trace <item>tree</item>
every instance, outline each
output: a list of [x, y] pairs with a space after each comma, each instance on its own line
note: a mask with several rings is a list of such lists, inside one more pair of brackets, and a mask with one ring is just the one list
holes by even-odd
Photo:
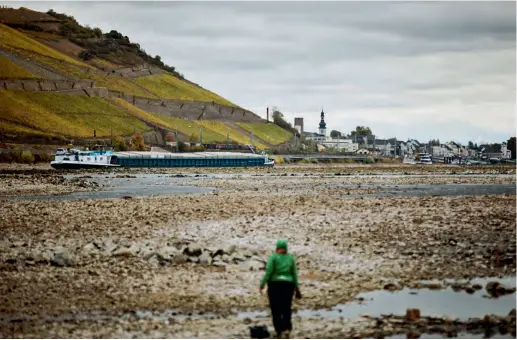
[[357, 126], [356, 129], [351, 132], [351, 135], [354, 136], [354, 135], [363, 136], [372, 135], [372, 132], [370, 128], [365, 126]]
[[340, 135], [342, 135], [340, 131], [334, 130], [333, 129], [330, 133], [330, 137], [333, 138], [338, 138], [342, 136]]
[[145, 148], [144, 138], [141, 132], [139, 131], [137, 131], [133, 136], [131, 141], [134, 148], [138, 151], [143, 151]]
[[511, 137], [507, 142], [507, 148], [510, 150], [511, 154], [511, 159], [516, 159], [516, 137]]
[[440, 140], [438, 139], [433, 139], [428, 143], [432, 146], [440, 146]]
[[272, 114], [273, 119], [273, 123], [288, 131], [289, 131], [298, 136], [299, 136], [299, 134], [297, 130], [293, 128], [291, 124], [287, 122], [284, 118], [284, 115], [275, 107], [273, 107]]
[[471, 141], [469, 141], [468, 144], [468, 149], [474, 149], [474, 143]]
[[194, 133], [193, 133], [190, 135], [189, 142], [194, 143], [195, 143], [199, 140], [198, 139]]
[[127, 146], [124, 139], [121, 137], [117, 137], [114, 143], [114, 147], [116, 151], [127, 151]]

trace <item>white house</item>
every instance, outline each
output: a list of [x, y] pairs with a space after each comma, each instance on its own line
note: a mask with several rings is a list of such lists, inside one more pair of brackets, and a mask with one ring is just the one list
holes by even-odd
[[351, 139], [345, 139], [341, 138], [335, 139], [328, 137], [325, 140], [320, 142], [323, 145], [328, 148], [333, 148], [339, 151], [346, 152], [356, 152], [358, 149], [358, 143], [354, 143]]

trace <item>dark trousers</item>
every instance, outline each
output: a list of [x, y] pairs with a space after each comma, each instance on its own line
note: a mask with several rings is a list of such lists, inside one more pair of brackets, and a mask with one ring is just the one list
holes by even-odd
[[295, 288], [293, 283], [285, 281], [273, 281], [268, 283], [268, 296], [273, 320], [273, 324], [276, 332], [279, 333], [287, 330], [292, 331], [291, 315], [292, 313], [291, 307]]

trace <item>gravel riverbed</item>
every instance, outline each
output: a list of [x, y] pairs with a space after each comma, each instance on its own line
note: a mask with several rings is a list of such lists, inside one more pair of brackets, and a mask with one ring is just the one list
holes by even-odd
[[[357, 303], [365, 305], [365, 312], [332, 319], [316, 313], [301, 312], [295, 316], [293, 337], [377, 337], [408, 333], [452, 335], [461, 332], [480, 333], [489, 331], [509, 334], [508, 327], [515, 329], [515, 311], [493, 307], [486, 321], [482, 306], [490, 304], [501, 295], [515, 298], [516, 204], [515, 191], [498, 194], [483, 194], [483, 190], [470, 194], [378, 197], [374, 194], [399, 186], [498, 185], [515, 188], [515, 167], [455, 167], [310, 165], [305, 167], [291, 165], [265, 169], [138, 169], [109, 172], [60, 172], [44, 168], [18, 169], [14, 167], [0, 169], [0, 292], [0, 337], [183, 337], [192, 338], [249, 337], [248, 326], [258, 324], [272, 325], [267, 317], [244, 317], [244, 312], [267, 313], [267, 297], [258, 295], [258, 284], [277, 237], [286, 237], [297, 260], [303, 299], [295, 302], [296, 311], [318, 311]], [[454, 295], [479, 299], [479, 320], [462, 318], [456, 315], [423, 315], [416, 320], [407, 320], [395, 307], [392, 316], [374, 316], [373, 303], [362, 299], [360, 293], [387, 291], [396, 294], [407, 289], [440, 291], [454, 289]], [[143, 175], [147, 186], [211, 187], [211, 191], [152, 196], [135, 193], [113, 198], [54, 200], [51, 196], [76, 192], [95, 192], [119, 185], [138, 182]], [[47, 194], [48, 200], [15, 200], [11, 197]], [[473, 283], [481, 278], [490, 278], [489, 282]]]

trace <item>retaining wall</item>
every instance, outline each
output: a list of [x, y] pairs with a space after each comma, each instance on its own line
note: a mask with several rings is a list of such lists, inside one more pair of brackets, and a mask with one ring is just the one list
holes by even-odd
[[94, 81], [90, 80], [79, 80], [75, 81], [71, 80], [0, 80], [0, 89], [12, 90], [35, 91], [62, 91], [84, 89], [90, 89], [95, 87]]
[[74, 95], [86, 95], [92, 97], [100, 97], [104, 98], [115, 97], [121, 98], [145, 111], [170, 116], [178, 117], [190, 120], [222, 120], [240, 122], [254, 122], [261, 123], [265, 120], [250, 111], [239, 108], [231, 107], [217, 104], [213, 102], [200, 102], [173, 100], [152, 99], [111, 91], [105, 88], [95, 87], [95, 82], [91, 80], [11, 80], [0, 80], [0, 88], [7, 90], [32, 91], [48, 91]]
[[109, 91], [110, 96], [121, 98], [145, 111], [168, 116], [178, 117], [190, 120], [197, 120], [201, 119], [208, 120], [217, 120], [254, 123], [262, 123], [266, 121], [262, 118], [250, 111], [239, 108], [221, 105], [211, 102], [200, 102], [173, 100], [152, 99], [140, 97]]

